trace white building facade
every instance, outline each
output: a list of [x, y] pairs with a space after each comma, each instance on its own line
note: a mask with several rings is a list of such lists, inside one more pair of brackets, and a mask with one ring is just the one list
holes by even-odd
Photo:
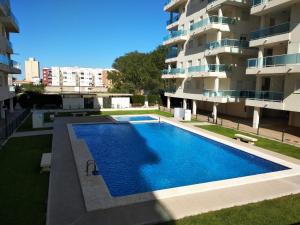
[[48, 83], [49, 86], [46, 89], [52, 90], [57, 89], [65, 90], [65, 92], [80, 92], [78, 91], [85, 92], [106, 92], [107, 88], [103, 81], [103, 77], [104, 69], [96, 68], [92, 68], [70, 67], [51, 67], [52, 76], [51, 83]]
[[11, 60], [11, 54], [13, 54], [13, 47], [10, 41], [10, 33], [19, 33], [19, 28], [18, 23], [13, 13], [11, 12], [9, 0], [0, 1], [0, 28], [1, 32], [0, 33], [0, 113], [1, 119], [5, 119], [5, 111], [6, 109], [13, 113], [14, 110], [13, 99], [15, 96], [15, 90], [12, 85], [11, 78], [11, 74], [20, 74], [21, 72], [18, 65], [15, 61]]
[[[167, 24], [168, 35], [164, 40], [163, 44], [169, 48], [166, 61], [167, 67], [162, 76], [166, 84], [166, 90], [165, 94], [168, 98], [168, 107], [170, 107], [172, 98], [182, 99], [184, 108], [191, 108], [194, 114], [200, 111], [210, 112], [214, 119], [220, 114], [246, 118], [253, 118], [253, 126], [258, 127], [260, 114], [267, 103], [270, 109], [278, 110], [278, 117], [288, 111], [290, 115], [290, 126], [300, 126], [299, 112], [300, 102], [300, 95], [296, 96], [294, 91], [300, 91], [296, 85], [299, 73], [296, 69], [300, 64], [294, 60], [289, 66], [281, 65], [287, 70], [279, 69], [279, 65], [265, 66], [259, 62], [264, 61], [265, 54], [274, 55], [288, 53], [295, 54], [299, 53], [300, 33], [300, 8], [299, 1], [277, 0], [272, 1], [256, 0], [252, 2], [235, 0], [203, 0], [199, 1], [185, 0], [170, 0], [163, 9], [170, 14], [170, 19]], [[265, 81], [263, 77], [269, 77], [274, 82]], [[268, 26], [277, 26], [277, 24], [283, 27], [268, 28]], [[284, 27], [287, 22], [290, 24], [288, 29]], [[273, 37], [277, 31], [279, 37]], [[289, 98], [293, 98], [294, 103], [290, 102]], [[278, 46], [270, 50], [274, 44]], [[270, 83], [269, 89], [265, 83]], [[297, 99], [298, 104], [294, 104]]]

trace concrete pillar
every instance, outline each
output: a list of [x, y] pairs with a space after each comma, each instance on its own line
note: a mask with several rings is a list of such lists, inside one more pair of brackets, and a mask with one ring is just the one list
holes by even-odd
[[183, 108], [186, 109], [187, 109], [187, 99], [183, 99]]
[[219, 30], [217, 33], [217, 40], [219, 43], [222, 39], [222, 32]]
[[194, 115], [198, 114], [197, 113], [197, 101], [195, 100], [193, 100], [192, 113]]
[[171, 68], [171, 64], [168, 64], [168, 69], [170, 72]]
[[214, 83], [214, 91], [217, 92], [219, 91], [219, 80], [220, 82], [219, 78], [215, 78]]
[[217, 109], [218, 103], [214, 103], [213, 108], [213, 113], [212, 113], [214, 124], [217, 120]]
[[171, 107], [171, 98], [169, 97], [167, 97], [167, 108], [170, 109]]
[[220, 60], [218, 55], [216, 55], [216, 65], [220, 65]]
[[10, 102], [10, 112], [13, 113], [14, 111], [13, 97], [12, 99], [11, 97]]
[[1, 101], [0, 104], [0, 109], [1, 107], [0, 111], [0, 115], [1, 119], [5, 119], [5, 114], [4, 105], [5, 107], [4, 101]]
[[264, 47], [259, 47], [258, 56], [258, 67], [262, 67], [263, 65], [264, 50]]
[[294, 113], [293, 112], [289, 112], [289, 118], [288, 125], [291, 126], [293, 125], [293, 117]]
[[253, 120], [253, 128], [257, 129], [259, 127], [260, 117], [260, 109], [259, 107], [255, 107], [254, 109]]
[[220, 7], [218, 10], [218, 17], [223, 17], [222, 9]]
[[262, 86], [262, 77], [260, 77], [259, 74], [256, 78], [256, 91], [260, 91]]

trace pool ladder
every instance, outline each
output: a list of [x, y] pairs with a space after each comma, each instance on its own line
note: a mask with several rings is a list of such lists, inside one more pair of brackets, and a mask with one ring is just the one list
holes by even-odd
[[[86, 172], [87, 176], [96, 175], [100, 174], [99, 173], [98, 168], [97, 170], [97, 165], [95, 160], [88, 160], [86, 164]], [[90, 169], [91, 164], [93, 167], [93, 169], [91, 173], [90, 172], [89, 167]]]

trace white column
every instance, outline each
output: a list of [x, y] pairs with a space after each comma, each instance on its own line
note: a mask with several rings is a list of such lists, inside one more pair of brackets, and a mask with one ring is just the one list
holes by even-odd
[[260, 115], [260, 108], [256, 107], [254, 108], [253, 121], [253, 128], [257, 129], [259, 127]]
[[217, 41], [221, 41], [222, 39], [222, 32], [219, 30], [217, 33]]
[[198, 101], [194, 100], [193, 101], [192, 114], [195, 115], [197, 114], [197, 102]]
[[214, 91], [217, 92], [219, 91], [219, 78], [215, 78], [214, 83]]
[[5, 115], [4, 104], [5, 106], [4, 101], [2, 101], [0, 102], [0, 106], [1, 110], [0, 108], [1, 119], [5, 119]]
[[213, 107], [213, 111], [212, 116], [213, 114], [213, 118], [214, 124], [216, 122], [217, 118], [217, 109], [218, 103], [214, 103]]
[[167, 97], [167, 108], [170, 109], [171, 107], [171, 98], [169, 97]]
[[216, 65], [220, 65], [220, 60], [218, 55], [216, 55]]
[[259, 47], [258, 56], [258, 66], [261, 67], [263, 66], [263, 59], [264, 47]]
[[11, 98], [10, 101], [10, 112], [13, 113], [14, 111], [14, 107], [13, 98]]
[[260, 91], [262, 86], [262, 78], [258, 75], [256, 78], [256, 91]]
[[220, 8], [219, 7], [218, 13], [218, 17], [223, 17], [222, 9]]
[[186, 109], [187, 109], [187, 100], [185, 99], [183, 99], [183, 108]]

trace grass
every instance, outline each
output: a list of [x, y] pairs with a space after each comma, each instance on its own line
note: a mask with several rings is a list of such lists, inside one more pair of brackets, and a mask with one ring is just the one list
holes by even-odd
[[242, 206], [230, 208], [186, 218], [180, 220], [168, 222], [162, 225], [293, 225], [300, 224], [300, 194], [297, 195], [289, 196], [280, 198]]
[[32, 131], [47, 130], [52, 130], [52, 128], [43, 128], [33, 129], [32, 126], [32, 113], [23, 123], [17, 130], [17, 132], [23, 132]]
[[197, 127], [216, 133], [223, 135], [230, 138], [234, 138], [234, 135], [237, 133], [243, 134], [249, 136], [254, 137], [259, 140], [255, 143], [256, 146], [269, 150], [285, 155], [298, 159], [300, 159], [300, 148], [295, 146], [264, 138], [247, 133], [241, 132], [233, 129], [227, 128], [222, 127], [217, 125], [202, 125]]
[[52, 138], [50, 134], [45, 136], [26, 137], [18, 138], [11, 138], [1, 151], [0, 149], [0, 175], [1, 179], [0, 192], [0, 225], [44, 225], [46, 216], [46, 204], [48, 185], [48, 174], [40, 174], [40, 170], [39, 165], [42, 154], [50, 151]]

